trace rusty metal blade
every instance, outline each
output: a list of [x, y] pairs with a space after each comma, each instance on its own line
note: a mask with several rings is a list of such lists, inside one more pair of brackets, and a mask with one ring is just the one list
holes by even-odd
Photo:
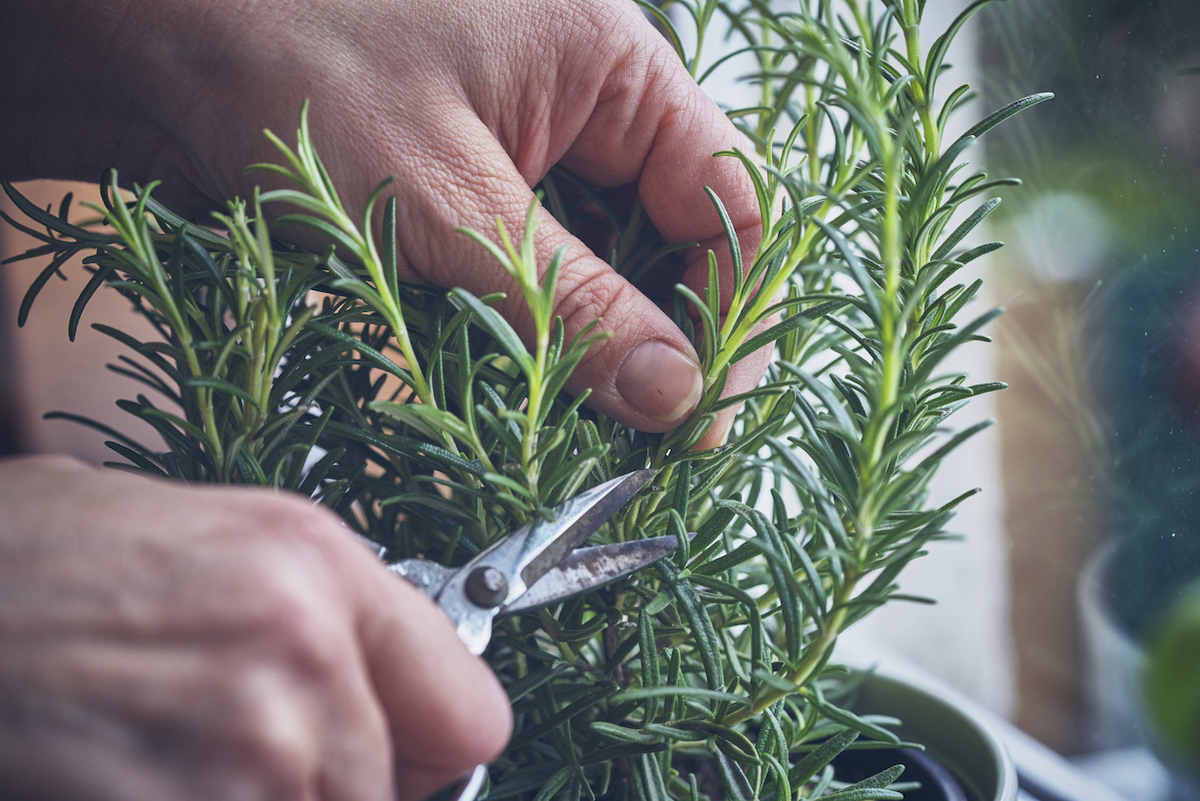
[[544, 573], [525, 593], [503, 609], [501, 614], [510, 614], [559, 602], [578, 594], [596, 589], [610, 582], [631, 574], [671, 554], [678, 547], [678, 539], [672, 535], [631, 542], [611, 544], [577, 549], [569, 555], [557, 566]]
[[652, 480], [657, 472], [650, 470], [637, 470], [586, 491], [555, 509], [556, 521], [535, 523], [526, 530], [514, 533], [510, 538], [515, 546], [522, 549], [522, 559], [525, 563], [519, 573], [527, 585], [533, 585], [545, 574], [563, 561]]

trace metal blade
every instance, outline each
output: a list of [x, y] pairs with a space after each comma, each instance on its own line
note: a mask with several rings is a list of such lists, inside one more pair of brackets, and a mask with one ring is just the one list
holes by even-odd
[[596, 589], [608, 583], [633, 573], [671, 554], [679, 545], [675, 536], [662, 536], [657, 538], [577, 549], [558, 565], [545, 573], [521, 596], [500, 612], [505, 615], [555, 603], [581, 593]]
[[[520, 574], [526, 585], [531, 585], [553, 568], [557, 566], [652, 480], [657, 472], [650, 470], [639, 470], [605, 483], [581, 494], [555, 509], [556, 520], [551, 523], [534, 524], [527, 533], [523, 554], [525, 562]], [[521, 531], [511, 537], [517, 542]]]

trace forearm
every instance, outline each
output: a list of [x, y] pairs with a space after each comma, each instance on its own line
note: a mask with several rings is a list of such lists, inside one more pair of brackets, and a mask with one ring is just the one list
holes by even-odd
[[120, 87], [127, 69], [115, 56], [124, 46], [124, 37], [134, 15], [133, 1], [109, 3], [75, 1], [5, 0], [4, 24], [0, 26], [0, 73], [6, 77], [0, 88], [0, 117], [6, 122], [0, 129], [0, 174], [9, 181], [43, 177], [96, 179], [104, 157], [122, 138], [134, 113], [135, 99]]
[[55, 178], [96, 181], [106, 169], [116, 166], [127, 180], [145, 182], [159, 177], [215, 200], [219, 190], [196, 164], [187, 144], [188, 116], [200, 96], [213, 94], [209, 81], [223, 58], [230, 74], [245, 66], [237, 61], [247, 50], [232, 33], [240, 24], [244, 30], [251, 3], [226, 1], [161, 3], [151, 0], [4, 0], [0, 39], [0, 120], [0, 179]]

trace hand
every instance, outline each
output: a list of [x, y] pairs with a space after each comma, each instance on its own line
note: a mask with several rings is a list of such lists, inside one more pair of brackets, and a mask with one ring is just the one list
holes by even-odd
[[[54, 26], [47, 24], [43, 0], [9, 0], [0, 64], [8, 78], [0, 102], [7, 123], [0, 135], [0, 154], [8, 177], [95, 177], [115, 163], [126, 182], [164, 178], [160, 198], [194, 212], [247, 190], [266, 175], [242, 176], [245, 165], [278, 157], [260, 134], [264, 126], [290, 140], [302, 99], [311, 98], [314, 136], [342, 198], [360, 205], [383, 176], [396, 174], [403, 277], [484, 293], [509, 290], [501, 311], [525, 336], [531, 333], [527, 312], [504, 271], [480, 248], [452, 230], [462, 224], [489, 233], [498, 214], [512, 231], [520, 231], [533, 186], [556, 162], [605, 187], [635, 183], [649, 216], [667, 241], [697, 241], [681, 280], [698, 291], [707, 281], [706, 250], [719, 253], [723, 282], [731, 286], [731, 264], [721, 226], [702, 187], [711, 186], [726, 204], [748, 258], [758, 244], [760, 221], [752, 185], [736, 161], [711, 154], [743, 145], [735, 128], [691, 80], [668, 45], [631, 2], [620, 0], [354, 0], [191, 0], [109, 3], [59, 2]], [[699, 399], [700, 377], [695, 350], [661, 310], [543, 213], [537, 246], [543, 265], [563, 243], [571, 248], [558, 287], [558, 309], [570, 336], [599, 316], [613, 337], [592, 349], [568, 389], [593, 388], [590, 405], [628, 425], [659, 432], [680, 423]], [[740, 364], [727, 384], [727, 393], [749, 389], [766, 370], [762, 358]], [[729, 414], [700, 444], [709, 447], [724, 440]]]
[[486, 664], [466, 653], [447, 618], [419, 592], [382, 568], [334, 516], [297, 497], [251, 489], [195, 488], [85, 467], [67, 459], [0, 460], [0, 707], [0, 796], [6, 799], [148, 801], [285, 798], [312, 801], [416, 801], [500, 752], [512, 724], [506, 697]]

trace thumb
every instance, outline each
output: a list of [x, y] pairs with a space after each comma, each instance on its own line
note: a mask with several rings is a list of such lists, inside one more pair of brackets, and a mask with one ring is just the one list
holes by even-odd
[[365, 553], [353, 555], [363, 564], [358, 572], [359, 628], [364, 654], [381, 704], [390, 725], [396, 764], [396, 801], [418, 801], [466, 774], [476, 765], [490, 762], [500, 753], [511, 733], [512, 718], [507, 695], [486, 663], [465, 649], [448, 617], [421, 591], [372, 562]]
[[[546, 209], [539, 207], [535, 213], [535, 249], [541, 279], [554, 254], [565, 247], [557, 278], [553, 314], [561, 318], [568, 343], [598, 318], [599, 330], [608, 336], [592, 345], [565, 386], [573, 395], [591, 389], [587, 404], [607, 416], [643, 431], [665, 431], [682, 422], [698, 403], [702, 390], [702, 377], [696, 350], [670, 318], [654, 303], [558, 223]], [[436, 181], [452, 198], [452, 203], [405, 209], [411, 198], [397, 197], [401, 213], [421, 218], [420, 226], [441, 233], [427, 240], [424, 248], [408, 250], [405, 261], [427, 280], [444, 287], [459, 286], [479, 296], [500, 291], [506, 296], [494, 306], [528, 344], [537, 336], [532, 315], [516, 282], [491, 254], [467, 237], [452, 233], [455, 226], [467, 226], [494, 240], [497, 216], [510, 232], [522, 232], [534, 194], [501, 145], [483, 130], [475, 137], [461, 137], [474, 142], [469, 163], [488, 166], [465, 177], [460, 165], [467, 159], [443, 158]]]
[[[642, 431], [664, 431], [683, 421], [699, 402], [702, 390], [702, 376], [698, 358], [691, 343], [661, 308], [568, 232], [546, 210], [538, 208], [536, 242], [540, 264], [546, 264], [557, 250], [565, 248], [554, 295], [554, 314], [562, 318], [567, 337], [575, 336], [595, 320], [606, 337], [592, 345], [566, 386], [574, 394], [590, 388], [588, 405], [608, 416]], [[529, 315], [513, 307], [502, 310], [509, 319], [524, 322]]]

